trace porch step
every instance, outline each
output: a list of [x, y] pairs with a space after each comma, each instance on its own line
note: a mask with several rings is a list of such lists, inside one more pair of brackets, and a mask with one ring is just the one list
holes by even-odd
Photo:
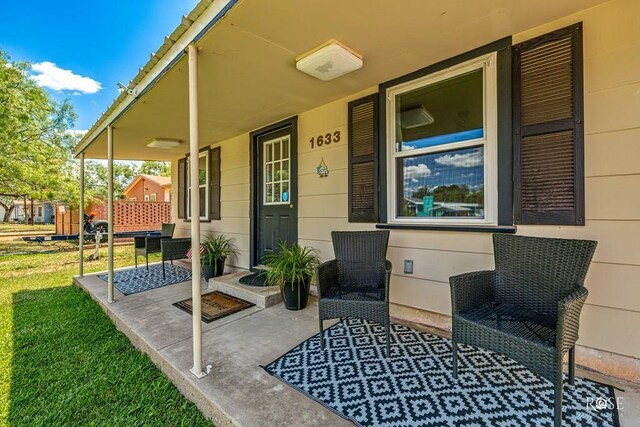
[[261, 308], [266, 308], [282, 302], [282, 298], [280, 290], [278, 286], [261, 287], [244, 285], [238, 282], [240, 278], [249, 274], [248, 272], [238, 272], [236, 273], [228, 274], [214, 278], [209, 279], [209, 288], [250, 302]]

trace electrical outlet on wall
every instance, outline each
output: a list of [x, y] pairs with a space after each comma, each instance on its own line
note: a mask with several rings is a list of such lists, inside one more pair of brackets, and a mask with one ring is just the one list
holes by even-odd
[[404, 260], [404, 274], [413, 274], [413, 260]]

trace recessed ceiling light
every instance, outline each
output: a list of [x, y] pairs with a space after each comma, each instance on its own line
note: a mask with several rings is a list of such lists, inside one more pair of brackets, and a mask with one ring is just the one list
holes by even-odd
[[363, 65], [362, 57], [336, 41], [331, 41], [302, 56], [296, 59], [296, 68], [312, 76], [324, 81], [331, 80], [361, 68]]
[[158, 138], [153, 138], [147, 143], [147, 147], [152, 148], [168, 149], [175, 148], [183, 143], [179, 140], [174, 139]]

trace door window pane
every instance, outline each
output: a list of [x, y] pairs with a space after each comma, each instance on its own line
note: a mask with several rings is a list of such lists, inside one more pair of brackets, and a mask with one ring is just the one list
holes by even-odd
[[264, 195], [263, 199], [265, 204], [270, 204], [287, 203], [289, 200], [289, 188], [290, 166], [289, 156], [290, 152], [290, 137], [284, 137], [265, 142], [263, 159], [264, 167]]
[[484, 147], [474, 147], [461, 149], [401, 158], [397, 159], [397, 169], [403, 178], [399, 185], [398, 192], [397, 217], [465, 217], [484, 218]]
[[280, 160], [281, 156], [281, 154], [280, 141], [277, 141], [273, 144], [274, 160]]

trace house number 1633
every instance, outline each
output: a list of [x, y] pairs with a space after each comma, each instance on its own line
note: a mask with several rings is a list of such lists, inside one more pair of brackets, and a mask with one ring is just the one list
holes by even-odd
[[340, 142], [341, 136], [340, 131], [336, 131], [332, 133], [330, 132], [325, 134], [316, 136], [310, 139], [311, 149], [325, 145], [328, 145], [332, 143], [336, 143]]

